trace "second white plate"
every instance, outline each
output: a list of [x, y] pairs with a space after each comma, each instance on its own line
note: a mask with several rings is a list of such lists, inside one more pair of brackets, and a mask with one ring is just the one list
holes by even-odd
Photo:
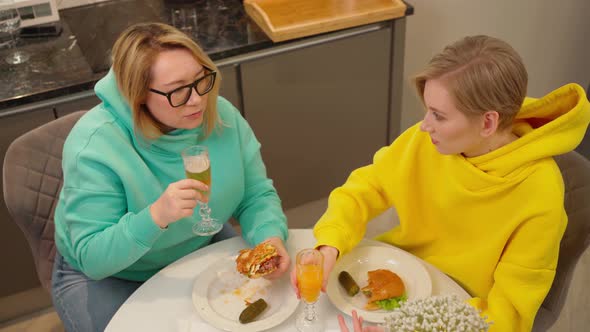
[[[299, 303], [294, 293], [290, 287], [288, 273], [277, 280], [270, 281], [263, 278], [255, 279], [248, 279], [236, 271], [235, 257], [227, 257], [213, 264], [200, 273], [194, 282], [192, 296], [194, 306], [201, 317], [210, 324], [220, 329], [228, 331], [253, 332], [269, 329], [279, 324], [285, 320], [296, 310]], [[268, 306], [264, 312], [253, 322], [246, 324], [241, 324], [238, 319], [240, 314], [246, 306], [246, 301], [253, 302], [262, 297], [267, 302]]]
[[367, 271], [379, 269], [389, 269], [398, 275], [404, 283], [408, 300], [429, 297], [432, 291], [432, 281], [426, 269], [420, 261], [412, 255], [395, 247], [375, 246], [365, 246], [356, 248], [338, 260], [331, 274], [328, 282], [327, 295], [332, 303], [345, 314], [350, 315], [353, 309], [367, 321], [381, 323], [390, 312], [384, 310], [368, 311], [364, 309], [368, 299], [361, 291], [353, 297], [349, 296], [338, 281], [338, 276], [341, 271], [347, 271], [361, 288], [367, 285]]

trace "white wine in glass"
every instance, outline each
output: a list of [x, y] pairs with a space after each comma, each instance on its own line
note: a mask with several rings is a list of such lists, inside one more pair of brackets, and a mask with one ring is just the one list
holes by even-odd
[[[206, 146], [198, 145], [194, 145], [183, 150], [181, 154], [183, 159], [184, 167], [187, 178], [190, 178], [201, 182], [207, 185], [211, 189], [211, 170], [208, 150]], [[200, 207], [199, 212], [201, 220], [196, 222], [193, 226], [193, 232], [198, 235], [203, 236], [207, 236], [215, 234], [222, 230], [223, 224], [210, 216], [211, 210], [206, 202], [199, 202]], [[211, 191], [200, 192], [205, 195], [209, 195]]]

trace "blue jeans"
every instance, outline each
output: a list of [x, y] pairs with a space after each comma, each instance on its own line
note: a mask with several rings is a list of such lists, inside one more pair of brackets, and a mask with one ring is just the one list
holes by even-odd
[[[66, 332], [81, 332], [104, 331], [109, 322], [119, 308], [143, 282], [137, 282], [111, 277], [100, 280], [92, 280], [83, 273], [73, 268], [65, 261], [60, 253], [56, 252], [52, 275], [52, 298], [54, 306], [64, 325]], [[212, 238], [211, 243], [218, 242], [237, 235], [229, 223], [225, 223], [223, 229]]]

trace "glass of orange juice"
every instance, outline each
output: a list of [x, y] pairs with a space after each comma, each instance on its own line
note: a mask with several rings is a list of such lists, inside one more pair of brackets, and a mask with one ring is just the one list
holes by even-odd
[[298, 287], [305, 306], [303, 311], [296, 320], [296, 328], [302, 332], [308, 332], [323, 331], [323, 323], [318, 317], [316, 307], [316, 303], [320, 295], [323, 278], [323, 256], [317, 249], [303, 249], [296, 255], [296, 272]]

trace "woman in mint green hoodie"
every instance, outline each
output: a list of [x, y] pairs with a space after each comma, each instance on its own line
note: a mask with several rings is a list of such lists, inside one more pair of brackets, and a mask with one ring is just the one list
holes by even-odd
[[[281, 257], [279, 269], [269, 278], [277, 278], [289, 268], [290, 260], [283, 244], [287, 237], [287, 226], [280, 200], [266, 171], [260, 152], [260, 145], [248, 124], [228, 101], [218, 96], [220, 77], [213, 62], [189, 37], [168, 25], [152, 23], [132, 26], [122, 33], [113, 48], [113, 66], [110, 72], [96, 84], [95, 91], [102, 102], [82, 117], [72, 130], [64, 144], [63, 161], [64, 184], [55, 213], [55, 238], [57, 250], [52, 283], [53, 301], [67, 331], [103, 331], [118, 308], [141, 283], [172, 262], [211, 243], [212, 236], [196, 236], [190, 229], [199, 218], [195, 211], [198, 201], [208, 201], [214, 218], [225, 221], [233, 217], [240, 221], [243, 237], [251, 247], [263, 241], [269, 241], [277, 247]], [[195, 144], [208, 146], [211, 162], [212, 188], [196, 180], [186, 179], [181, 154], [182, 149]], [[209, 198], [202, 196], [196, 189], [210, 192]]]

